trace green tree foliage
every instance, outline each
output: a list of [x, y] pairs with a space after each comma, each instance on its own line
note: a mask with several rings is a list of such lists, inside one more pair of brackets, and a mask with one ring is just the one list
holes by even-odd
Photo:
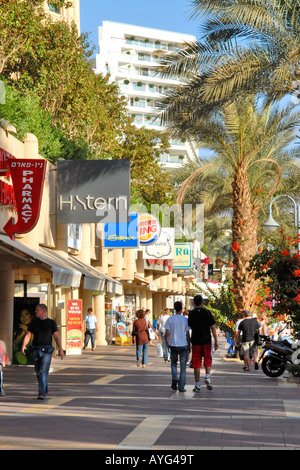
[[178, 52], [166, 55], [164, 61], [164, 72], [170, 74], [176, 73], [189, 78], [184, 86], [172, 93], [166, 101], [167, 108], [166, 119], [175, 114], [186, 113], [182, 125], [183, 129], [204, 114], [229, 102], [249, 94], [267, 94], [270, 99], [279, 99], [294, 91], [295, 81], [299, 83], [300, 61], [299, 37], [300, 27], [300, 0], [192, 0], [191, 18], [199, 20], [202, 36], [198, 42], [187, 44]]
[[[200, 160], [198, 167], [183, 182], [177, 195], [177, 200], [181, 205], [185, 196], [196, 181], [201, 183], [201, 191], [198, 202], [204, 203], [206, 214], [224, 215], [225, 208], [232, 213], [232, 235], [233, 281], [236, 298], [236, 304], [239, 311], [251, 308], [255, 295], [256, 283], [247, 267], [249, 260], [254, 254], [258, 244], [259, 228], [258, 218], [264, 207], [265, 199], [267, 203], [279, 186], [282, 176], [287, 177], [288, 169], [293, 167], [294, 173], [299, 172], [293, 163], [290, 153], [286, 152], [286, 147], [293, 142], [295, 130], [299, 124], [300, 114], [292, 106], [287, 110], [259, 102], [252, 97], [247, 97], [225, 106], [211, 114], [210, 119], [200, 118], [195, 125], [191, 126], [190, 132], [197, 138], [203, 147], [211, 151], [206, 160]], [[293, 155], [299, 155], [296, 148]]]
[[51, 115], [44, 110], [39, 104], [38, 98], [34, 92], [21, 95], [19, 91], [6, 85], [5, 104], [0, 104], [0, 117], [3, 117], [13, 123], [17, 130], [17, 136], [21, 141], [25, 134], [29, 133], [33, 133], [38, 137], [40, 153], [46, 158], [50, 160], [55, 160], [62, 152], [62, 144], [60, 141], [60, 132], [51, 126]]
[[[34, 105], [31, 112], [44, 117], [43, 132], [39, 132], [36, 117], [29, 118], [30, 106], [24, 121], [19, 119], [22, 113], [21, 108], [16, 105], [10, 107], [10, 118], [13, 123], [18, 123], [20, 133], [29, 129], [39, 137], [48, 133], [52, 136], [47, 147], [47, 137], [41, 144], [41, 153], [52, 161], [59, 157], [68, 158], [89, 158], [104, 159], [125, 158], [131, 160], [132, 190], [134, 202], [141, 200], [147, 203], [151, 201], [161, 203], [168, 202], [170, 198], [170, 175], [157, 164], [157, 157], [161, 151], [166, 151], [166, 145], [157, 146], [156, 141], [161, 134], [136, 128], [127, 114], [125, 99], [119, 96], [117, 84], [109, 82], [109, 76], [96, 75], [91, 68], [89, 60], [92, 53], [87, 34], [79, 35], [75, 24], [70, 25], [64, 21], [54, 21], [46, 14], [41, 1], [16, 2], [12, 0], [0, 1], [0, 72], [10, 86], [18, 92], [22, 102]], [[55, 7], [68, 6], [69, 2], [58, 1], [50, 3]], [[1, 113], [5, 118], [5, 107]]]

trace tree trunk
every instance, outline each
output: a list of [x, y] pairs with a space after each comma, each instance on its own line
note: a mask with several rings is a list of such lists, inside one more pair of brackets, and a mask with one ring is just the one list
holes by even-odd
[[233, 242], [232, 246], [233, 256], [233, 284], [235, 292], [235, 300], [238, 313], [246, 309], [251, 309], [255, 296], [256, 286], [256, 282], [253, 275], [247, 271], [250, 258], [255, 254], [257, 245], [257, 232], [258, 228], [256, 211], [251, 202], [251, 189], [249, 185], [247, 173], [242, 165], [236, 171], [232, 185], [233, 191], [233, 208], [232, 231], [232, 236]]

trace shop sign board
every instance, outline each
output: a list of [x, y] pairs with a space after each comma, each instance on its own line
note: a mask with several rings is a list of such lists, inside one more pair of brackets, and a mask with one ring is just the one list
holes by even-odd
[[163, 260], [168, 259], [174, 259], [175, 232], [175, 228], [168, 228], [162, 227], [159, 235], [157, 239], [152, 243], [143, 247], [143, 259], [159, 259]]
[[78, 299], [68, 300], [67, 305], [67, 334], [66, 355], [80, 355], [82, 350], [82, 300]]
[[37, 223], [39, 218], [45, 174], [47, 162], [43, 159], [14, 159], [9, 161], [9, 165], [16, 203], [17, 221], [15, 224], [12, 216], [3, 228], [10, 238], [14, 239], [14, 233], [22, 234], [27, 233], [33, 229]]
[[[0, 180], [0, 206], [14, 206], [16, 203], [12, 184], [8, 180], [4, 181], [5, 180]], [[0, 177], [4, 177], [8, 178], [10, 175], [9, 161], [15, 158], [10, 153], [1, 148], [0, 147]]]
[[143, 214], [131, 213], [130, 218], [128, 223], [106, 223], [104, 226], [104, 248], [137, 248], [141, 245], [146, 246], [151, 245], [158, 240], [161, 230], [159, 222], [152, 214]]
[[139, 234], [139, 239], [140, 245], [148, 245], [153, 243], [159, 236], [161, 229], [159, 222], [157, 218], [151, 214], [145, 213], [147, 214], [139, 214], [139, 222], [138, 226]]
[[130, 207], [130, 164], [129, 160], [59, 160], [57, 163], [57, 219], [58, 223], [68, 224], [71, 223], [79, 224], [84, 223], [118, 223], [129, 222], [130, 215], [129, 211]]
[[179, 269], [181, 269], [192, 268], [192, 262], [193, 244], [191, 243], [175, 243], [175, 249], [173, 263], [173, 267]]
[[1, 148], [0, 149], [0, 172], [1, 170], [0, 176], [6, 176], [8, 177], [10, 173], [9, 163], [12, 159], [16, 158], [14, 156], [5, 150]]
[[130, 213], [130, 223], [108, 223], [104, 224], [104, 248], [137, 248], [139, 244], [138, 235], [138, 213]]
[[15, 206], [16, 204], [13, 187], [12, 185], [5, 181], [0, 180], [0, 206]]

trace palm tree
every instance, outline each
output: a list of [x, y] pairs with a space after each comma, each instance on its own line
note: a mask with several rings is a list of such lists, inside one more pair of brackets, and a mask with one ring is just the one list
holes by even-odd
[[236, 305], [239, 311], [251, 307], [255, 294], [256, 283], [252, 275], [247, 269], [250, 258], [254, 255], [258, 244], [258, 217], [265, 197], [270, 197], [279, 186], [282, 175], [282, 168], [286, 168], [291, 165], [290, 154], [285, 152], [285, 147], [293, 141], [295, 127], [300, 121], [300, 112], [293, 112], [292, 106], [287, 110], [256, 100], [252, 96], [231, 103], [212, 113], [209, 120], [204, 118], [200, 119], [190, 130], [193, 137], [214, 154], [206, 159], [201, 159], [199, 167], [186, 178], [178, 191], [177, 202], [181, 205], [188, 190], [193, 187], [193, 181], [200, 178], [201, 193], [200, 200], [210, 214], [218, 209], [225, 210], [224, 201], [230, 201], [227, 207], [231, 206], [232, 212], [233, 281], [235, 292]]
[[162, 71], [165, 75], [178, 74], [186, 84], [168, 95], [164, 103], [164, 118], [173, 122], [183, 132], [200, 117], [210, 111], [247, 94], [267, 94], [270, 99], [278, 99], [296, 90], [300, 77], [300, 0], [193, 0], [192, 19], [200, 18], [203, 35], [201, 40], [193, 44], [186, 44], [178, 52], [162, 56]]

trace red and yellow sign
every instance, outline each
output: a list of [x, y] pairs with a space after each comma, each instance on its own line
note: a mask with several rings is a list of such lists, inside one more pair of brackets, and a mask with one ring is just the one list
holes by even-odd
[[9, 165], [18, 217], [16, 224], [14, 224], [14, 220], [12, 217], [3, 228], [10, 238], [13, 239], [15, 233], [24, 234], [32, 230], [35, 226], [39, 218], [43, 189], [44, 180], [46, 168], [47, 160], [33, 159], [14, 159], [9, 161]]
[[67, 307], [67, 338], [66, 355], [76, 355], [81, 354], [82, 344], [82, 300], [77, 299], [75, 300], [68, 300]]
[[159, 222], [156, 217], [151, 214], [140, 214], [139, 217], [138, 229], [139, 233], [139, 241], [141, 245], [147, 245], [153, 243], [159, 236], [161, 228]]

